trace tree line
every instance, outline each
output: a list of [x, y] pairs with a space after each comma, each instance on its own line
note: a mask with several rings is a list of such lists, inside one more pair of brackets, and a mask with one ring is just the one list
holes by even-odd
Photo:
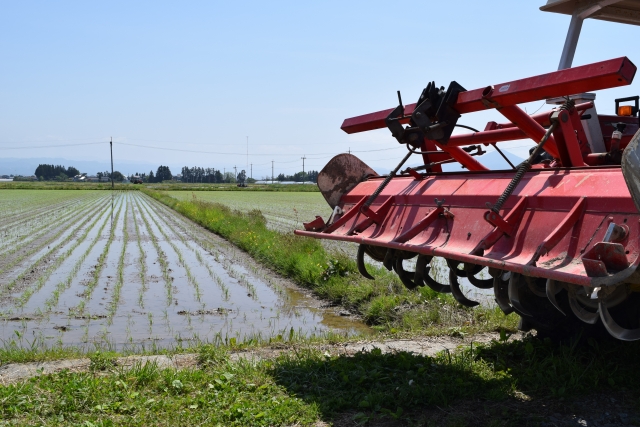
[[35, 176], [40, 180], [44, 180], [48, 181], [52, 180], [65, 181], [70, 177], [73, 177], [81, 173], [75, 167], [71, 166], [67, 168], [61, 165], [57, 165], [39, 164], [35, 171]]
[[277, 176], [276, 180], [280, 181], [309, 182], [317, 182], [318, 175], [318, 171], [313, 170], [306, 172], [299, 172], [292, 175], [286, 175], [281, 173]]
[[[184, 166], [181, 171], [181, 181], [189, 183], [233, 183], [238, 182], [243, 183], [245, 182], [252, 183], [256, 181], [252, 178], [248, 178], [245, 170], [241, 170], [236, 176], [233, 172], [228, 172], [213, 168], [192, 167]], [[41, 164], [36, 168], [35, 175], [40, 180], [58, 180], [63, 181], [80, 174], [77, 168], [71, 166], [67, 168], [60, 165], [55, 166], [51, 165]], [[136, 173], [128, 177], [129, 180], [133, 180], [134, 176], [138, 176], [144, 183], [160, 183], [164, 181], [172, 180], [173, 176], [169, 167], [161, 165], [157, 168], [156, 173], [152, 170], [147, 173]], [[317, 182], [318, 172], [313, 170], [306, 172], [299, 172], [292, 175], [287, 175], [280, 173], [275, 179], [280, 182], [285, 181], [304, 182]], [[112, 175], [110, 171], [103, 171], [96, 174], [99, 180], [107, 179], [111, 180], [113, 174], [113, 181], [120, 182], [126, 178], [120, 171], [114, 171]], [[266, 182], [272, 177], [265, 177]]]
[[173, 179], [173, 176], [168, 166], [162, 166], [162, 165], [157, 168], [155, 175], [152, 169], [149, 174], [143, 173], [141, 174], [137, 172], [133, 175], [129, 176], [129, 180], [133, 180], [134, 176], [141, 178], [143, 182], [148, 183], [160, 183], [166, 180], [169, 181]]

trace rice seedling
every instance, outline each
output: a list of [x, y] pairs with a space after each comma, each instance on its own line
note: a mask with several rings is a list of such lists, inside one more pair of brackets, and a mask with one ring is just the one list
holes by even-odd
[[[181, 230], [190, 238], [188, 240], [170, 224], [176, 219], [174, 215], [170, 213], [171, 214], [163, 216], [164, 223], [173, 233], [176, 236], [180, 239], [182, 243], [194, 253], [198, 262], [206, 269], [209, 275], [220, 287], [223, 293], [223, 298], [228, 301], [229, 295], [229, 291], [228, 287], [224, 282], [213, 270], [212, 266], [203, 257], [200, 250], [194, 247], [194, 245], [190, 240], [201, 247], [207, 248], [210, 252], [215, 251], [217, 254], [218, 250], [212, 243], [198, 237], [198, 233], [193, 233], [194, 228], [193, 224], [188, 230], [186, 226]], [[161, 207], [167, 212], [165, 206]], [[215, 261], [219, 261], [217, 257]], [[180, 226], [174, 222], [178, 227]]]
[[[74, 228], [71, 224], [68, 228], [72, 228], [71, 232], [64, 238], [46, 252], [34, 262], [28, 266], [17, 277], [2, 288], [2, 293], [5, 294], [13, 289], [18, 283], [23, 281], [26, 276], [37, 269], [46, 262], [48, 258], [52, 256], [74, 239], [76, 233], [86, 225], [91, 219], [93, 215], [88, 215], [86, 219], [79, 224], [75, 224]], [[57, 257], [49, 267], [44, 270], [43, 274], [40, 275], [36, 283], [35, 288], [42, 286], [51, 273], [57, 268], [72, 251], [75, 247], [72, 243], [72, 248]], [[30, 286], [19, 299], [20, 303], [23, 305], [35, 289]]]
[[93, 204], [99, 202], [95, 200], [84, 200], [84, 203], [71, 203], [62, 207], [43, 207], [30, 215], [22, 216], [16, 221], [3, 221], [3, 225], [0, 229], [0, 256], [6, 256], [18, 250], [22, 247], [36, 240], [49, 231], [49, 228], [57, 224], [64, 223], [67, 219], [75, 214], [81, 209], [88, 209]]
[[135, 228], [136, 236], [136, 240], [139, 252], [138, 260], [139, 276], [141, 284], [138, 295], [138, 305], [142, 308], [144, 308], [143, 298], [144, 294], [147, 289], [146, 280], [147, 271], [146, 264], [146, 254], [142, 247], [140, 230], [137, 218], [135, 211], [132, 207], [133, 215], [133, 220]]
[[[38, 279], [35, 284], [26, 289], [20, 297], [18, 297], [17, 304], [18, 306], [22, 306], [28, 301], [32, 294], [40, 290], [44, 284], [55, 270], [57, 270], [60, 266], [76, 249], [82, 243], [83, 243], [88, 235], [98, 222], [101, 216], [99, 211], [95, 211], [85, 217], [87, 218], [80, 225], [61, 245], [72, 242], [71, 246], [64, 252], [62, 254], [58, 254], [55, 259]], [[83, 235], [76, 237], [76, 233], [84, 227], [95, 215], [95, 219], [85, 228]], [[71, 274], [75, 273], [72, 268]]]
[[[104, 266], [109, 249], [115, 237], [115, 228], [112, 224], [109, 236], [101, 254], [99, 256], [93, 272], [91, 280], [88, 282], [84, 290], [84, 296], [81, 302], [75, 308], [70, 310], [81, 315], [84, 314], [84, 307], [91, 296], [100, 279], [100, 275]], [[117, 223], [122, 209], [122, 201], [119, 201], [114, 221]]]
[[52, 293], [51, 297], [44, 302], [48, 310], [52, 310], [58, 304], [60, 293], [71, 286], [73, 280], [86, 260], [87, 257], [92, 250], [102, 237], [102, 233], [109, 221], [109, 218], [105, 216], [101, 226], [98, 230], [96, 235], [82, 255], [78, 259], [72, 268], [65, 280], [58, 283]]
[[153, 320], [153, 314], [150, 310], [148, 313], [148, 325], [149, 334], [153, 333], [152, 332]]
[[[61, 226], [53, 233], [45, 228], [42, 229], [40, 234], [44, 239], [36, 246], [28, 246], [17, 256], [9, 261], [4, 263], [0, 269], [0, 275], [6, 272], [24, 260], [42, 250], [45, 246], [49, 246], [56, 241], [76, 225], [76, 221], [84, 216], [84, 213], [76, 211], [70, 218], [66, 219], [62, 226]], [[18, 245], [14, 247], [6, 253], [2, 254], [5, 259], [10, 255], [20, 250], [21, 246]], [[102, 202], [106, 205], [106, 200]], [[101, 206], [94, 209], [99, 209]]]
[[0, 215], [2, 215], [3, 221], [0, 225], [0, 236], [4, 236], [7, 230], [15, 229], [17, 225], [27, 222], [33, 222], [36, 218], [40, 221], [47, 221], [60, 216], [61, 214], [73, 209], [78, 206], [82, 206], [102, 196], [98, 193], [84, 194], [79, 194], [75, 192], [53, 192], [39, 195], [40, 197], [25, 198], [25, 194], [36, 195], [32, 192], [18, 192], [3, 193], [3, 203], [0, 207]]
[[147, 232], [156, 251], [158, 256], [158, 262], [161, 264], [162, 274], [165, 284], [167, 305], [170, 305], [173, 299], [172, 284], [172, 280], [169, 274], [169, 269], [166, 255], [160, 246], [157, 238], [153, 232], [151, 227], [148, 221], [142, 212], [140, 205], [136, 198], [135, 204], [145, 225]]
[[124, 281], [124, 261], [128, 243], [129, 241], [129, 237], [127, 228], [128, 222], [128, 213], [130, 204], [125, 200], [126, 207], [125, 205], [123, 232], [123, 238], [122, 247], [118, 261], [117, 272], [117, 278], [116, 283], [113, 289], [112, 298], [108, 306], [108, 323], [111, 324], [118, 307], [120, 299], [120, 294]]
[[180, 266], [184, 268], [187, 278], [187, 280], [194, 288], [197, 301], [201, 301], [201, 292], [199, 284], [196, 278], [192, 273], [190, 269], [183, 256], [182, 252], [167, 234], [164, 230], [162, 226], [155, 217], [148, 209], [147, 206], [143, 205], [146, 212], [152, 220], [164, 238], [166, 242], [170, 245], [173, 250], [178, 258], [178, 262]]

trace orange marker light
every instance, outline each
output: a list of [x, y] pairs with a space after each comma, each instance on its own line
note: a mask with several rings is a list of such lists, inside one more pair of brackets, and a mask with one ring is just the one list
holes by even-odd
[[633, 107], [631, 106], [619, 106], [618, 109], [618, 113], [617, 111], [618, 116], [632, 116], [633, 114]]

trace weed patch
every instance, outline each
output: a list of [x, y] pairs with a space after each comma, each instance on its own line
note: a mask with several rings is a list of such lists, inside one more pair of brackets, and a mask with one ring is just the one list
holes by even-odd
[[114, 355], [106, 352], [97, 351], [89, 355], [90, 363], [89, 368], [91, 372], [95, 372], [108, 370], [112, 369], [116, 366], [115, 357]]

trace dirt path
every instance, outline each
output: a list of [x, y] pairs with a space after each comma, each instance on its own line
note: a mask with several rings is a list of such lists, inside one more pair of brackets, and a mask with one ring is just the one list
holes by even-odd
[[[350, 356], [360, 351], [368, 351], [377, 348], [386, 353], [405, 351], [424, 356], [433, 356], [444, 350], [453, 350], [472, 343], [487, 343], [500, 338], [498, 333], [486, 333], [463, 338], [446, 336], [436, 337], [425, 337], [414, 339], [382, 340], [364, 340], [333, 344], [312, 345], [311, 347], [335, 355]], [[0, 384], [4, 385], [22, 381], [37, 375], [57, 373], [65, 369], [74, 372], [88, 372], [90, 362], [88, 358], [15, 364], [0, 364]], [[159, 367], [181, 369], [196, 367], [196, 354], [179, 354], [172, 356], [159, 355], [155, 356], [130, 356], [118, 358], [115, 366], [125, 367], [138, 363], [156, 362]], [[276, 357], [299, 346], [289, 348], [281, 345], [276, 347], [265, 347], [231, 353], [231, 360], [236, 361], [242, 359], [257, 361]], [[510, 339], [519, 339], [521, 335], [515, 335]]]

